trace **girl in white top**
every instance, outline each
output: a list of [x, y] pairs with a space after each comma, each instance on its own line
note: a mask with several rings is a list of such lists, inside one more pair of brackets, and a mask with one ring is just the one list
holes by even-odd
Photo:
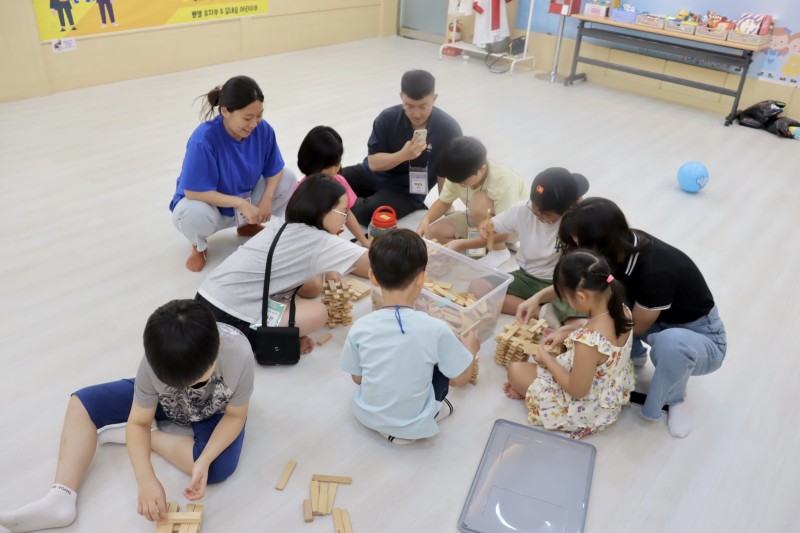
[[[296, 302], [296, 326], [300, 328], [301, 352], [305, 354], [313, 350], [313, 343], [308, 335], [322, 328], [327, 320], [327, 310], [320, 301], [312, 300], [322, 292], [323, 279], [339, 279], [340, 274], [353, 273], [364, 278], [368, 276], [369, 262], [366, 249], [336, 236], [342, 229], [349, 215], [346, 192], [342, 185], [320, 174], [316, 174], [306, 178], [297, 188], [286, 207], [286, 228], [279, 239], [274, 252], [270, 277], [270, 291], [279, 301], [282, 295], [299, 287]], [[217, 320], [239, 328], [254, 343], [255, 331], [249, 326], [260, 323], [262, 311], [262, 292], [268, 251], [280, 226], [279, 221], [271, 221], [265, 229], [251, 239], [211, 272], [198, 291], [197, 299], [209, 305]], [[280, 322], [281, 327], [288, 324], [288, 308]]]

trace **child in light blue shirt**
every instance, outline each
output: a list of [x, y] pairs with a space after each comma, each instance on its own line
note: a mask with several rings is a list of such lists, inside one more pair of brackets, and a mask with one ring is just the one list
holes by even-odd
[[359, 422], [397, 444], [406, 444], [421, 438], [432, 437], [439, 432], [436, 417], [442, 409], [441, 418], [452, 411], [452, 405], [445, 398], [450, 384], [465, 385], [471, 376], [476, 355], [481, 343], [473, 331], [463, 338], [457, 337], [444, 322], [411, 308], [424, 285], [427, 262], [427, 248], [423, 240], [412, 230], [398, 229], [375, 240], [370, 249], [370, 280], [381, 287], [386, 306], [356, 321], [345, 342], [341, 360], [341, 368], [350, 373], [357, 386], [353, 396], [353, 411]]

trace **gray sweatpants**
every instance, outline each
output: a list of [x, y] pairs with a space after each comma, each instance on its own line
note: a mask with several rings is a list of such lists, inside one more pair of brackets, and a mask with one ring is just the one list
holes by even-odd
[[[173, 225], [200, 251], [204, 251], [207, 247], [206, 239], [218, 231], [235, 226], [235, 217], [222, 215], [218, 208], [201, 201], [183, 198], [175, 205], [172, 215]], [[287, 203], [297, 184], [297, 179], [293, 171], [284, 167], [282, 176], [274, 195], [272, 205], [272, 216], [283, 217]], [[251, 202], [257, 205], [263, 196], [266, 186], [266, 181], [262, 176], [253, 189], [251, 195]]]

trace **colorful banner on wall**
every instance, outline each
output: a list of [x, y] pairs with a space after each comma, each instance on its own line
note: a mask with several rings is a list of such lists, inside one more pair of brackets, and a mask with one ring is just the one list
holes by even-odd
[[267, 13], [268, 0], [33, 0], [41, 41], [92, 35], [103, 35], [117, 32], [162, 27], [172, 25], [242, 17]]

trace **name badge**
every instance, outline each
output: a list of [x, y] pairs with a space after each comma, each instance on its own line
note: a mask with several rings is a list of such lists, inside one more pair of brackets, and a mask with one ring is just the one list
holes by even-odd
[[410, 167], [409, 174], [409, 192], [412, 194], [418, 194], [427, 195], [428, 191], [428, 173], [427, 168], [414, 167]]
[[[247, 225], [249, 222], [247, 218], [238, 208], [234, 208], [235, 223], [237, 228]], [[243, 198], [248, 202], [251, 202], [251, 197], [249, 193], [245, 193], [239, 196]]]
[[[279, 324], [287, 305], [270, 299], [268, 300], [267, 321], [267, 325], [270, 327], [274, 327]], [[262, 325], [259, 323], [250, 325], [250, 329], [256, 330]]]
[[[466, 256], [473, 258], [480, 258], [486, 256], [486, 248], [474, 248], [466, 250]], [[477, 228], [473, 227], [468, 228], [467, 239], [472, 239], [480, 237], [480, 233]]]

